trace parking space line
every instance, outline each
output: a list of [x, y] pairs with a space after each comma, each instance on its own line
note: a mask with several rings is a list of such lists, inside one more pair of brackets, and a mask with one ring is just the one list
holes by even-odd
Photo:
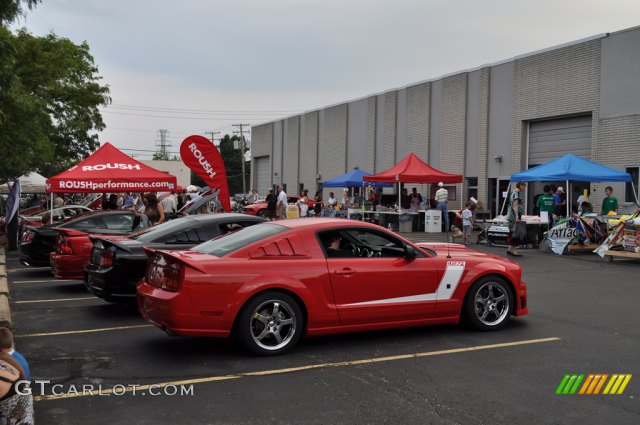
[[[475, 346], [444, 350], [405, 354], [392, 356], [337, 362], [314, 364], [288, 368], [223, 375], [143, 385], [116, 390], [118, 395], [125, 393], [138, 393], [154, 389], [158, 389], [170, 386], [188, 385], [206, 383], [250, 377], [269, 376], [324, 368], [352, 366], [367, 364], [371, 364], [410, 359], [451, 354], [510, 347], [557, 341], [562, 338], [556, 337], [545, 338]], [[59, 399], [111, 395], [114, 389], [101, 389], [99, 393], [87, 393], [71, 392], [66, 394], [44, 395], [34, 397], [34, 401], [43, 401]]]
[[13, 302], [16, 304], [42, 303], [57, 302], [67, 301], [86, 300], [91, 299], [96, 300], [100, 299], [94, 296], [90, 296], [92, 297], [81, 297], [71, 298], [55, 299], [39, 300], [17, 301]]
[[52, 279], [40, 280], [34, 280], [18, 281], [14, 281], [10, 282], [11, 284], [20, 283], [36, 283], [57, 282], [76, 282], [80, 283], [84, 282], [82, 280], [66, 279], [58, 279], [50, 278]]
[[101, 328], [84, 330], [68, 331], [57, 332], [43, 333], [35, 333], [31, 334], [13, 335], [17, 338], [36, 337], [53, 336], [66, 335], [77, 334], [90, 333], [111, 331], [143, 328], [154, 327], [154, 325], [148, 324], [143, 325], [136, 325], [115, 327], [105, 328]]

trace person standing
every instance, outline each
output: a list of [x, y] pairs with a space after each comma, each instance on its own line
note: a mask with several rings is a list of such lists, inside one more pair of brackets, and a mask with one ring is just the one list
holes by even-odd
[[274, 220], [276, 216], [277, 200], [277, 198], [275, 194], [273, 189], [270, 189], [268, 194], [265, 199], [265, 200], [267, 204], [266, 214], [266, 218], [270, 220]]
[[607, 215], [611, 212], [618, 213], [619, 204], [617, 198], [613, 197], [613, 189], [610, 185], [605, 188], [605, 193], [606, 197], [603, 199], [602, 206], [602, 210], [601, 215]]
[[145, 206], [144, 213], [147, 217], [149, 221], [152, 226], [158, 224], [163, 223], [165, 220], [164, 211], [162, 205], [157, 201], [157, 197], [155, 193], [146, 193], [143, 197], [143, 201]]
[[284, 190], [281, 186], [278, 186], [278, 192], [279, 192], [277, 200], [277, 216], [282, 219], [286, 219], [287, 196], [286, 192]]
[[471, 234], [473, 226], [473, 214], [471, 210], [472, 204], [470, 201], [465, 204], [465, 209], [462, 211], [461, 216], [463, 229], [464, 243], [466, 245], [470, 244], [469, 237]]
[[321, 216], [323, 200], [322, 195], [322, 191], [318, 190], [315, 195], [314, 198], [315, 205], [314, 206], [314, 215], [315, 217], [319, 217]]
[[333, 192], [330, 192], [329, 196], [328, 201], [329, 208], [334, 209], [337, 204], [337, 197], [336, 199]]
[[300, 210], [300, 217], [307, 217], [308, 209], [308, 201], [309, 203], [308, 194], [308, 190], [304, 189], [301, 194], [301, 196], [297, 202], [298, 206]]
[[536, 202], [536, 206], [538, 207], [540, 213], [544, 212], [548, 213], [549, 220], [551, 221], [555, 203], [554, 197], [550, 194], [550, 190], [551, 190], [549, 185], [545, 185], [543, 188], [543, 194], [539, 196]]
[[250, 194], [247, 199], [248, 204], [253, 204], [257, 202], [258, 200], [258, 193], [256, 189], [252, 189], [251, 193]]
[[565, 216], [566, 204], [566, 200], [563, 187], [558, 187], [555, 193], [552, 195], [554, 199], [554, 212], [556, 216], [561, 217]]
[[448, 190], [444, 188], [443, 182], [439, 182], [438, 185], [439, 189], [436, 191], [435, 198], [437, 205], [437, 209], [441, 211], [442, 215], [443, 231], [448, 231], [449, 227], [448, 206], [447, 207], [448, 199]]
[[523, 213], [523, 208], [524, 190], [527, 185], [523, 182], [518, 182], [509, 199], [509, 207], [507, 215], [507, 219], [509, 223], [509, 233], [507, 239], [509, 246], [507, 253], [507, 255], [516, 256], [523, 256], [518, 251], [519, 241], [514, 240], [512, 233], [515, 226], [515, 223], [521, 220]]
[[175, 192], [172, 192], [162, 200], [161, 204], [164, 210], [165, 218], [170, 219], [174, 217], [177, 212], [177, 202], [175, 198]]

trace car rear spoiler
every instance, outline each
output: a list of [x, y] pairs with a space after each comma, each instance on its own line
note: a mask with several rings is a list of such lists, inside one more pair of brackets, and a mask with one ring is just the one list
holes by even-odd
[[154, 257], [161, 256], [165, 258], [169, 262], [177, 262], [181, 263], [202, 273], [207, 273], [206, 269], [200, 265], [195, 261], [189, 261], [189, 258], [179, 254], [180, 251], [168, 251], [155, 249], [147, 247], [142, 247], [150, 260], [154, 259]]
[[124, 245], [118, 243], [118, 240], [110, 239], [109, 236], [103, 235], [95, 235], [89, 234], [88, 236], [90, 240], [94, 243], [99, 240], [104, 246], [113, 246], [131, 254], [133, 251], [128, 247]]

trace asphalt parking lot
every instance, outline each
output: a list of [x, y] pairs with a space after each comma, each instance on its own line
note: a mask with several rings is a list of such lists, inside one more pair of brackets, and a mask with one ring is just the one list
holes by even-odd
[[[21, 266], [14, 252], [8, 259], [12, 311], [17, 347], [31, 363], [32, 379], [51, 383], [34, 384], [36, 419], [38, 424], [118, 424], [371, 423], [518, 424], [595, 423], [640, 424], [640, 320], [637, 313], [640, 296], [640, 263], [619, 261], [610, 264], [588, 254], [558, 257], [529, 250], [520, 260], [529, 292], [529, 315], [512, 321], [505, 330], [483, 334], [454, 325], [303, 339], [291, 354], [269, 358], [252, 357], [231, 341], [199, 338], [170, 337], [140, 319], [135, 306], [110, 304], [91, 296], [80, 281], [56, 281], [46, 269]], [[565, 374], [596, 374], [634, 374], [623, 395], [555, 395], [555, 391]], [[480, 250], [503, 254], [504, 249], [478, 246]], [[92, 389], [93, 396], [81, 390]]]

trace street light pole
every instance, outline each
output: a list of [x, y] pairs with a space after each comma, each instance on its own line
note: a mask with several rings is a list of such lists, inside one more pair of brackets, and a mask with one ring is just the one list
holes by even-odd
[[233, 124], [234, 127], [239, 127], [239, 131], [234, 131], [234, 134], [240, 134], [240, 138], [239, 142], [241, 154], [242, 180], [243, 195], [247, 193], [246, 186], [245, 163], [245, 153], [246, 141], [244, 136], [244, 132], [250, 132], [247, 130], [243, 130], [243, 127], [247, 127], [251, 124]]

